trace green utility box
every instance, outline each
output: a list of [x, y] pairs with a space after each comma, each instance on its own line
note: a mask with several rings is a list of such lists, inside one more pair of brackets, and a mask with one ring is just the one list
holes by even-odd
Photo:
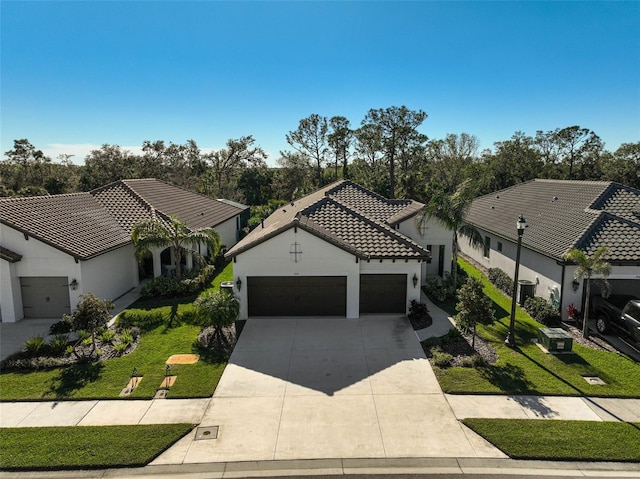
[[562, 329], [560, 328], [542, 328], [538, 330], [538, 341], [550, 352], [571, 352], [572, 348], [573, 340], [572, 336]]

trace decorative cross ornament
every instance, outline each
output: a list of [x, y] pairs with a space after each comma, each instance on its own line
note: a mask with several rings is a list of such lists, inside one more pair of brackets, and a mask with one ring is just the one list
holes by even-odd
[[302, 255], [302, 252], [300, 243], [294, 242], [291, 246], [289, 252], [293, 261], [297, 263], [301, 260], [300, 256]]

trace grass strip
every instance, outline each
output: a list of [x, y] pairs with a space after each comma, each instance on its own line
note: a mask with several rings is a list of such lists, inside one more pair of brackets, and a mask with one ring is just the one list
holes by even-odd
[[473, 418], [461, 421], [467, 426], [493, 444], [513, 459], [599, 461], [634, 462], [640, 461], [640, 423], [607, 422], [513, 419], [485, 419]]
[[[536, 322], [520, 306], [516, 307], [515, 328], [518, 347], [515, 351], [504, 344], [509, 325], [511, 301], [482, 275], [480, 271], [464, 260], [459, 260], [460, 266], [471, 276], [479, 277], [483, 282], [485, 294], [493, 301], [496, 321], [493, 325], [478, 325], [478, 331], [497, 351], [500, 360], [495, 364], [480, 368], [433, 368], [442, 389], [446, 392], [454, 394], [524, 394], [578, 396], [640, 397], [640, 365], [626, 357], [615, 353], [588, 348], [574, 343], [573, 350], [575, 354], [554, 355], [545, 353], [530, 340], [537, 337], [537, 331], [545, 326]], [[599, 376], [607, 385], [588, 384], [583, 376]]]
[[164, 424], [160, 425], [78, 427], [7, 428], [3, 428], [0, 437], [0, 470], [54, 470], [144, 466], [193, 429], [192, 424]]

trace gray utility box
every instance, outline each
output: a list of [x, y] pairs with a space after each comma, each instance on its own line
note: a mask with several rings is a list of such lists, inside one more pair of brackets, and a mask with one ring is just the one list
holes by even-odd
[[538, 337], [539, 343], [543, 345], [548, 352], [571, 352], [572, 348], [573, 340], [572, 336], [562, 329], [560, 328], [542, 328], [538, 330]]

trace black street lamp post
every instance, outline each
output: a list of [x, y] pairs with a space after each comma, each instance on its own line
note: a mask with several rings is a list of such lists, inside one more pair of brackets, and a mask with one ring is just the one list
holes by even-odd
[[523, 234], [527, 224], [523, 215], [520, 215], [517, 224], [518, 239], [517, 246], [517, 250], [515, 268], [511, 310], [509, 331], [505, 342], [509, 347], [514, 348], [516, 347], [515, 334], [515, 316], [516, 300], [518, 285], [518, 279], [520, 259], [522, 239]]

